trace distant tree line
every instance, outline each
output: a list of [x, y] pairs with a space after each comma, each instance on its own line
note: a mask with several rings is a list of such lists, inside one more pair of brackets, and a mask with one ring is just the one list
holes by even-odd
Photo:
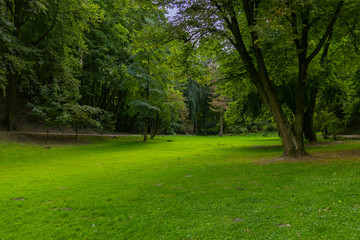
[[122, 0], [64, 1], [52, 0], [39, 1], [33, 0], [6, 0], [0, 2], [0, 47], [1, 51], [0, 64], [0, 86], [4, 96], [5, 110], [3, 124], [11, 131], [19, 127], [15, 118], [16, 103], [20, 98], [25, 100], [27, 110], [36, 121], [42, 122], [46, 129], [70, 125], [76, 132], [83, 127], [103, 128], [120, 131], [143, 133], [145, 142], [149, 136], [153, 139], [158, 133], [171, 134], [175, 133], [202, 134], [219, 132], [219, 114], [210, 110], [212, 98], [211, 79], [208, 60], [204, 57], [199, 58], [198, 45], [175, 38], [167, 32], [169, 26], [165, 11], [151, 2]]

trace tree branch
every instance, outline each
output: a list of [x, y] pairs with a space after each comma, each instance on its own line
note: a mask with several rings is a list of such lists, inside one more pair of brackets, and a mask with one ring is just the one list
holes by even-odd
[[330, 41], [332, 37], [333, 32], [331, 32], [328, 37], [327, 41], [325, 45], [324, 50], [322, 54], [320, 62], [323, 63], [327, 62], [326, 61], [326, 59], [328, 55], [329, 48], [331, 43]]
[[359, 48], [356, 46], [355, 39], [356, 38], [354, 33], [353, 29], [351, 29], [347, 21], [346, 20], [346, 25], [352, 37], [354, 38], [353, 45], [355, 49], [355, 52], [358, 53], [359, 52]]
[[298, 25], [297, 27], [296, 15], [294, 10], [292, 10], [291, 15], [292, 19], [291, 26], [293, 30], [294, 38], [295, 36], [294, 41], [297, 49], [301, 49], [301, 44], [299, 38]]
[[12, 15], [13, 16], [14, 15], [13, 6], [12, 7], [9, 0], [5, 0], [7, 8], [8, 8]]
[[309, 64], [312, 60], [319, 52], [326, 41], [326, 40], [332, 31], [335, 23], [340, 13], [341, 8], [345, 2], [342, 0], [341, 1], [338, 5], [333, 17], [331, 20], [329, 25], [328, 25], [327, 29], [317, 46], [307, 59], [307, 64]]
[[56, 11], [53, 21], [51, 25], [46, 32], [35, 41], [31, 44], [35, 45], [39, 44], [49, 33], [53, 28], [55, 25], [57, 18], [59, 10], [59, 8], [58, 10], [59, 4], [57, 0], [56, 2]]

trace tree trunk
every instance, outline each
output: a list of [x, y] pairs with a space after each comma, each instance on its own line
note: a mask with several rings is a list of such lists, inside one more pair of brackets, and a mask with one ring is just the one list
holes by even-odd
[[101, 88], [101, 94], [99, 100], [98, 106], [99, 108], [103, 108], [103, 105], [106, 100], [107, 96], [107, 83], [105, 83]]
[[117, 91], [116, 87], [110, 96], [109, 100], [106, 102], [106, 97], [105, 100], [105, 105], [104, 110], [107, 111], [108, 111], [110, 104], [111, 103], [113, 102], [114, 97], [117, 92]]
[[[298, 54], [298, 59], [299, 69], [298, 74], [295, 119], [294, 131], [288, 121], [268, 74], [265, 63], [260, 44], [260, 40], [255, 29], [257, 18], [259, 1], [254, 1], [242, 0], [243, 9], [246, 16], [252, 43], [252, 51], [255, 58], [255, 63], [244, 42], [237, 17], [237, 12], [231, 0], [227, 3], [225, 8], [218, 4], [216, 6], [220, 12], [229, 12], [228, 18], [225, 14], [223, 17], [228, 29], [232, 32], [233, 38], [227, 37], [238, 52], [249, 74], [252, 81], [256, 87], [263, 102], [272, 114], [284, 144], [284, 157], [301, 157], [307, 155], [304, 147], [303, 136], [304, 108], [305, 110], [307, 69], [313, 58], [318, 54], [332, 30], [336, 20], [339, 15], [341, 7], [345, 1], [340, 2], [323, 36], [312, 53], [307, 58], [308, 42], [308, 36], [311, 26], [309, 22], [310, 7], [304, 8], [300, 15], [300, 22], [294, 10], [291, 14], [292, 20], [291, 24], [295, 36], [294, 41]], [[303, 25], [300, 31], [297, 25], [299, 22]]]
[[313, 114], [311, 115], [307, 110], [304, 115], [304, 135], [305, 139], [309, 142], [316, 142], [317, 140], [316, 135], [313, 128]]
[[310, 142], [316, 142], [317, 140], [316, 135], [314, 131], [313, 124], [313, 119], [315, 111], [315, 106], [317, 94], [318, 87], [313, 87], [315, 88], [310, 89], [310, 100], [306, 107], [306, 109], [304, 115], [304, 138]]
[[8, 85], [6, 91], [6, 106], [4, 119], [4, 123], [8, 130], [11, 131], [15, 130], [17, 126], [16, 125], [14, 117], [17, 97], [17, 93], [18, 77], [19, 77], [17, 73], [12, 73], [11, 70], [7, 70], [9, 71], [8, 80]]
[[304, 134], [304, 128], [303, 130], [304, 120], [304, 113], [306, 101], [306, 88], [307, 68], [307, 64], [301, 61], [306, 61], [306, 59], [301, 59], [303, 58], [299, 57], [299, 74], [297, 84], [296, 108], [295, 113], [295, 124], [294, 122], [295, 134], [296, 138], [294, 139], [297, 141], [298, 149], [299, 153], [304, 152], [304, 155], [306, 155], [303, 138]]
[[206, 137], [207, 133], [207, 129], [206, 125], [207, 121], [207, 112], [205, 109], [204, 114], [204, 134]]
[[220, 129], [219, 136], [222, 137], [223, 135], [223, 113], [221, 110], [220, 115]]
[[[7, 67], [8, 77], [7, 76], [8, 84], [6, 91], [6, 106], [4, 119], [4, 123], [8, 130], [12, 131], [16, 129], [16, 125], [14, 117], [17, 97], [17, 91], [18, 83], [20, 75], [14, 67]], [[13, 32], [14, 38], [19, 39], [20, 28], [24, 25], [23, 20], [25, 18], [23, 6], [24, 2], [20, 1], [14, 1], [14, 12], [12, 13], [15, 29]], [[15, 55], [19, 55], [16, 52]], [[11, 54], [14, 55], [14, 53]]]
[[153, 122], [153, 127], [151, 133], [151, 139], [152, 139], [157, 135], [159, 127], [160, 121], [159, 122], [159, 118], [158, 114], [156, 118]]
[[148, 138], [148, 117], [146, 117], [145, 120], [144, 135], [143, 141], [146, 142], [147, 142]]
[[118, 97], [118, 101], [115, 108], [115, 115], [116, 119], [115, 122], [116, 130], [118, 130], [118, 132], [121, 128], [121, 112], [120, 112], [123, 108], [124, 102], [122, 100], [122, 93], [120, 90]]
[[[284, 147], [284, 157], [295, 157], [304, 156], [306, 153], [303, 146], [302, 141], [298, 141], [295, 134], [293, 132], [279, 100], [269, 78], [262, 53], [261, 48], [257, 43], [258, 39], [256, 32], [252, 31], [250, 32], [252, 43], [252, 45], [256, 61], [257, 69], [255, 67], [253, 60], [248, 51], [244, 42], [234, 7], [230, 1], [228, 8], [230, 18], [225, 17], [224, 19], [228, 28], [232, 33], [234, 39], [229, 38], [229, 40], [234, 46], [238, 52], [249, 74], [252, 81], [257, 89], [262, 101], [271, 113], [277, 125], [278, 130], [283, 141]], [[249, 28], [252, 28], [255, 24], [254, 7], [257, 8], [253, 3], [245, 0], [242, 0]]]
[[197, 127], [198, 129], [197, 124], [197, 119], [195, 115], [193, 122], [194, 132], [195, 136], [196, 135], [198, 134]]

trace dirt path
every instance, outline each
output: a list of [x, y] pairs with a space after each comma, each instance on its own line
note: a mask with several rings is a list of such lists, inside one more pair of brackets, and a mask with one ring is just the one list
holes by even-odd
[[337, 135], [337, 137], [344, 138], [356, 139], [360, 138], [360, 135]]
[[[128, 134], [118, 133], [120, 134], [114, 133], [95, 134], [80, 134], [79, 132], [78, 136], [95, 136], [112, 137], [116, 137], [135, 136], [143, 136], [139, 134]], [[46, 135], [46, 132], [14, 132], [4, 131], [0, 131], [0, 134], [20, 134], [39, 135]], [[53, 135], [62, 136], [75, 136], [75, 133], [59, 133], [49, 132], [49, 136]]]
[[[91, 133], [89, 134], [79, 133], [78, 136], [96, 136], [113, 137], [117, 137], [136, 136], [143, 136], [140, 134], [136, 134], [116, 133], [107, 133], [101, 134]], [[42, 135], [46, 135], [46, 132], [14, 132], [4, 131], [0, 131], [0, 134], [25, 134]], [[75, 136], [75, 133], [71, 133], [53, 132], [49, 132], [49, 135], [68, 136]], [[360, 139], [360, 135], [337, 135], [338, 138], [359, 139]], [[318, 135], [318, 137], [323, 137], [320, 135]], [[333, 137], [331, 136], [329, 135], [329, 137]]]

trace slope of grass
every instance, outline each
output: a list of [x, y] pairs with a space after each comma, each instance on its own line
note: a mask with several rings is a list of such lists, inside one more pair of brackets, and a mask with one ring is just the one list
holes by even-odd
[[339, 144], [322, 144], [307, 148], [313, 156], [296, 162], [277, 160], [281, 153], [280, 140], [276, 137], [243, 136], [239, 137], [160, 137], [148, 143], [141, 142], [141, 138], [129, 137], [88, 145], [67, 145], [55, 146], [49, 149], [37, 145], [0, 142], [0, 239], [360, 239], [360, 199], [359, 184], [360, 180], [359, 141], [350, 141]]

